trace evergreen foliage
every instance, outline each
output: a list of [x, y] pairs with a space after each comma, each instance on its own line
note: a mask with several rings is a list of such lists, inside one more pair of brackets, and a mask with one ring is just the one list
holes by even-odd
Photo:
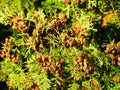
[[120, 0], [106, 0], [108, 1], [100, 0], [1, 0], [0, 3], [0, 65], [0, 84], [5, 82], [7, 87], [11, 90], [119, 90], [120, 88], [120, 35], [120, 9], [119, 11], [120, 4]]

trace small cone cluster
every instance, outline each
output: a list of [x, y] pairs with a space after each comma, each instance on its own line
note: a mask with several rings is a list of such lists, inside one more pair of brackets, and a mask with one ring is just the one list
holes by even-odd
[[21, 15], [17, 15], [16, 17], [11, 17], [11, 18], [8, 22], [9, 26], [10, 25], [15, 29], [16, 29], [21, 32], [27, 33], [30, 25], [30, 23], [25, 20], [22, 20], [22, 19]]
[[67, 16], [65, 14], [61, 13], [59, 13], [58, 16], [53, 16], [53, 23], [48, 30], [48, 33], [55, 34], [56, 34], [55, 30], [60, 30], [61, 27], [64, 26], [64, 25], [67, 21]]
[[94, 90], [102, 90], [102, 88], [99, 84], [99, 83], [95, 78], [91, 78], [90, 80], [92, 85], [94, 88]]
[[92, 70], [93, 72], [94, 68], [90, 62], [91, 60], [91, 56], [90, 56], [86, 54], [82, 54], [79, 56], [74, 58], [74, 63], [76, 64], [77, 68], [78, 68], [87, 74], [89, 74]]
[[[0, 58], [9, 57], [10, 57], [10, 54], [8, 50], [7, 49], [4, 49], [0, 50]], [[9, 47], [12, 41], [10, 38], [6, 38], [4, 43], [3, 44], [4, 46]]]
[[51, 56], [43, 55], [39, 55], [41, 56], [38, 56], [36, 60], [39, 64], [41, 67], [49, 67], [53, 64]]
[[71, 37], [67, 34], [65, 33], [61, 33], [60, 36], [61, 42], [67, 47], [71, 47], [79, 45], [82, 45], [86, 43], [87, 41], [86, 37], [85, 36], [81, 36], [76, 38]]
[[74, 4], [76, 4], [80, 3], [80, 0], [74, 0]]
[[41, 55], [37, 57], [36, 60], [42, 68], [46, 69], [50, 69], [49, 70], [51, 74], [54, 73], [55, 73], [56, 76], [61, 76], [62, 75], [64, 70], [63, 70], [62, 66], [64, 62], [64, 59], [62, 59], [58, 60], [55, 64], [53, 61], [51, 57], [52, 56], [43, 55]]
[[105, 53], [110, 55], [112, 62], [111, 60], [111, 64], [120, 66], [120, 42], [116, 43], [118, 44], [111, 45], [107, 45], [105, 52]]
[[29, 88], [25, 90], [40, 90], [39, 86], [37, 84], [34, 84]]
[[51, 26], [49, 30], [49, 32], [52, 31], [50, 32], [54, 32], [54, 30], [59, 30], [62, 25], [62, 22], [57, 20], [54, 20], [54, 22]]
[[17, 64], [18, 62], [19, 64], [19, 56], [15, 54], [10, 54], [10, 52], [5, 49], [2, 49], [0, 52], [0, 58], [9, 58], [12, 62]]
[[79, 34], [82, 30], [82, 26], [79, 22], [76, 26], [75, 24], [75, 28], [74, 26], [73, 29], [69, 32], [71, 36], [74, 36], [79, 35]]
[[63, 23], [67, 22], [67, 16], [65, 14], [61, 13], [59, 13], [58, 17], [61, 22]]
[[61, 59], [55, 63], [56, 68], [55, 75], [58, 76], [62, 76], [62, 75], [64, 71], [64, 68], [63, 70], [62, 66], [64, 63], [64, 59]]
[[70, 0], [62, 0], [65, 5], [69, 5], [70, 4]]
[[118, 77], [113, 77], [113, 81], [117, 83], [120, 83], [120, 78]]
[[74, 26], [70, 32], [69, 31], [70, 36], [87, 36], [88, 35], [87, 28], [84, 27], [84, 29], [80, 23], [79, 23], [75, 25], [75, 28]]
[[87, 41], [86, 37], [88, 36], [87, 28], [83, 28], [81, 24], [79, 23], [69, 32], [70, 36], [75, 37], [77, 37], [76, 40], [79, 45], [85, 44]]
[[[18, 62], [19, 64], [19, 56], [15, 54], [11, 54], [9, 50], [5, 49], [1, 49], [3, 50], [0, 50], [0, 58], [9, 58], [12, 62], [17, 64]], [[6, 38], [4, 44], [4, 46], [9, 47], [12, 41], [11, 38]]]
[[71, 47], [76, 46], [77, 43], [75, 39], [68, 36], [68, 34], [62, 33], [61, 33], [60, 37], [63, 44], [67, 47]]

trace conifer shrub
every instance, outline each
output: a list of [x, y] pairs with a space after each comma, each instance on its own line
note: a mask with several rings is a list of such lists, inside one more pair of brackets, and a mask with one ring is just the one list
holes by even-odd
[[108, 1], [100, 0], [0, 0], [0, 6], [1, 10], [0, 11], [0, 88], [5, 82], [4, 90], [6, 87], [10, 90], [119, 90], [120, 88], [120, 34], [120, 20], [119, 22], [120, 14], [120, 0], [106, 0]]

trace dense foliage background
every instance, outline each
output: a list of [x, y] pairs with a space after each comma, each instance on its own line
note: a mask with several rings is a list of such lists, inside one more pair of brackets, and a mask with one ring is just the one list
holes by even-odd
[[0, 86], [2, 90], [56, 90], [120, 90], [120, 19], [120, 1], [118, 0], [0, 0]]

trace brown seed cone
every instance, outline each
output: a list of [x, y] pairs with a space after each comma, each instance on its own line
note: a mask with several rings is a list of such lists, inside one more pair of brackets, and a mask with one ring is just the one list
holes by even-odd
[[53, 35], [53, 31], [55, 35], [54, 29], [59, 30], [62, 25], [62, 22], [58, 20], [55, 20], [53, 24], [51, 25], [49, 31], [48, 29], [49, 33], [52, 33]]
[[104, 26], [107, 26], [108, 21], [110, 20], [113, 15], [114, 14], [107, 14], [104, 18], [103, 16], [102, 22]]
[[37, 35], [38, 31], [37, 29], [34, 29], [32, 33], [32, 35]]
[[17, 26], [14, 27], [14, 28], [19, 30], [21, 32], [26, 32], [24, 33], [28, 32], [28, 28], [29, 28], [27, 25], [27, 21], [23, 20], [17, 22]]
[[61, 13], [59, 13], [58, 18], [62, 21], [60, 22], [65, 23], [67, 20], [67, 18], [65, 14]]
[[45, 55], [42, 55], [41, 58], [43, 62], [45, 61], [46, 57]]
[[10, 58], [10, 53], [8, 52], [6, 52], [6, 57]]
[[51, 56], [43, 55], [41, 55], [37, 57], [36, 60], [39, 64], [41, 67], [47, 67], [47, 68], [51, 66], [52, 64], [52, 60]]
[[114, 82], [119, 83], [120, 81], [120, 79], [118, 77], [114, 77], [113, 80]]
[[32, 0], [32, 2], [36, 2], [38, 0]]
[[112, 49], [111, 54], [116, 55], [117, 55], [117, 50], [115, 50], [117, 49], [113, 50]]
[[47, 62], [46, 65], [48, 68], [51, 64], [51, 62]]
[[78, 44], [82, 45], [83, 44], [87, 42], [86, 38], [83, 36], [82, 36], [76, 40]]
[[62, 58], [61, 60], [60, 58], [60, 63], [63, 64], [65, 60]]
[[84, 58], [84, 63], [88, 64], [89, 63], [88, 59], [89, 60], [88, 58]]
[[120, 41], [115, 45], [118, 47], [120, 47]]
[[11, 38], [6, 38], [4, 44], [4, 46], [6, 46], [10, 45], [11, 41], [12, 42]]
[[65, 46], [70, 47], [76, 46], [77, 43], [75, 39], [69, 38], [65, 41], [64, 42]]
[[1, 50], [0, 51], [0, 57], [3, 58], [7, 55], [5, 55], [6, 51], [3, 49]]
[[90, 70], [89, 72], [89, 69], [85, 69], [84, 72], [87, 74], [89, 74]]
[[118, 62], [120, 62], [120, 53], [117, 57]]
[[78, 57], [75, 57], [74, 60], [74, 62], [79, 70], [83, 70], [86, 74], [89, 74], [92, 70], [96, 70], [95, 69], [90, 62], [90, 61], [92, 58], [93, 57], [87, 54], [82, 54]]
[[69, 39], [69, 36], [67, 34], [63, 33], [61, 33], [60, 37], [62, 42], [64, 42]]
[[89, 90], [87, 88], [83, 87], [79, 89], [77, 90]]
[[110, 54], [111, 59], [114, 60], [117, 58], [112, 54]]
[[79, 0], [83, 3], [84, 3], [88, 0]]
[[88, 67], [89, 71], [95, 70], [94, 69], [91, 65], [89, 66]]
[[83, 70], [83, 66], [81, 65], [79, 65], [79, 67], [82, 71]]
[[116, 64], [116, 60], [113, 59], [111, 63], [111, 64], [115, 65]]
[[33, 84], [32, 86], [26, 89], [27, 90], [40, 90], [39, 86], [37, 84]]
[[97, 87], [97, 84], [95, 80], [93, 79], [91, 79], [91, 82], [94, 87]]
[[50, 73], [53, 73], [56, 69], [55, 65], [53, 64], [49, 67]]
[[102, 90], [101, 86], [100, 88], [98, 81], [97, 83], [97, 79], [96, 81], [93, 77], [91, 80], [91, 84], [93, 85], [95, 90]]
[[95, 20], [93, 18], [89, 18], [89, 22], [91, 23]]
[[87, 28], [83, 28], [81, 33], [82, 33], [83, 36], [87, 36], [88, 35], [87, 30]]
[[77, 64], [77, 58], [74, 58], [74, 63]]
[[25, 21], [27, 20], [22, 20], [22, 19], [21, 15], [17, 15], [16, 17], [12, 17], [11, 20], [8, 21], [9, 26], [10, 25], [15, 29], [16, 29], [21, 32], [26, 32], [24, 33], [28, 32], [29, 26], [30, 26], [30, 22]]
[[70, 4], [70, 0], [62, 0], [65, 5], [66, 5]]
[[74, 4], [78, 4], [80, 1], [81, 0], [74, 0]]
[[58, 70], [56, 70], [55, 73], [56, 76], [59, 76], [60, 75], [60, 71]]
[[71, 32], [70, 30], [70, 35], [72, 36], [79, 35], [80, 31], [81, 33], [82, 27], [80, 23], [78, 23], [72, 30]]
[[19, 63], [19, 56], [17, 55], [12, 54], [10, 58], [12, 62], [16, 64]]
[[120, 62], [117, 62], [117, 65], [120, 66]]
[[66, 40], [65, 44], [66, 42], [66, 46], [71, 47], [73, 46], [73, 40], [71, 39], [67, 39], [69, 40]]
[[82, 57], [75, 57], [74, 59], [74, 63], [77, 64], [83, 65], [82, 64], [82, 60], [83, 61]]
[[38, 11], [35, 11], [33, 15], [34, 19], [35, 18], [39, 17], [39, 15]]
[[73, 66], [70, 66], [70, 67], [71, 72], [74, 68]]
[[9, 86], [10, 80], [7, 80], [6, 82], [7, 86]]
[[36, 28], [37, 28], [38, 32], [40, 32], [43, 26], [43, 23], [41, 22], [39, 22]]

